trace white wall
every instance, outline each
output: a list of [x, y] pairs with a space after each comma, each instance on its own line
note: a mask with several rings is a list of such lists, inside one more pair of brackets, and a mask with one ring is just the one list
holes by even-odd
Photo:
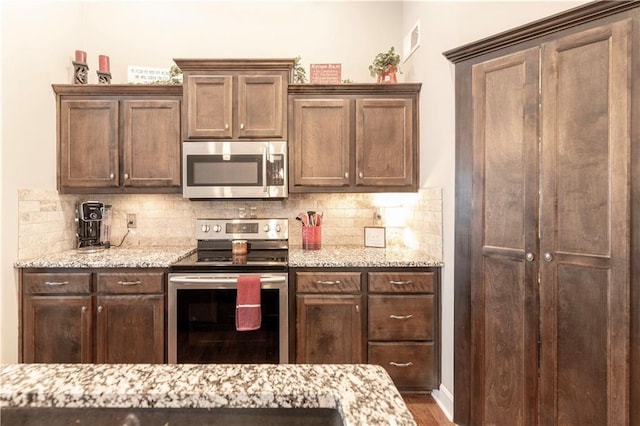
[[96, 82], [97, 56], [102, 53], [111, 56], [112, 83], [126, 83], [126, 65], [171, 66], [172, 58], [203, 57], [302, 57], [303, 65], [331, 62], [342, 63], [343, 77], [358, 82], [373, 82], [367, 68], [375, 54], [392, 46], [401, 49], [403, 35], [419, 20], [421, 24], [421, 46], [403, 67], [400, 81], [422, 81], [421, 106], [421, 187], [443, 187], [444, 244], [442, 392], [437, 395], [447, 410], [451, 410], [453, 385], [453, 317], [454, 155], [454, 67], [441, 55], [444, 51], [575, 6], [581, 2], [478, 2], [431, 1], [350, 2], [184, 1], [62, 1], [6, 0], [0, 4], [2, 22], [1, 113], [1, 194], [0, 297], [2, 333], [0, 341], [0, 362], [15, 362], [17, 358], [17, 297], [12, 263], [17, 259], [17, 188], [55, 188], [55, 98], [50, 84], [72, 82], [72, 58], [75, 49], [87, 50], [91, 84]]

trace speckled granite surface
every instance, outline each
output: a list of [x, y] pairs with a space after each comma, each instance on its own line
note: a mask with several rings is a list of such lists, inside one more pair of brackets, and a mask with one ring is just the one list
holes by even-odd
[[80, 250], [72, 250], [40, 256], [34, 259], [20, 260], [14, 263], [14, 267], [19, 268], [89, 268], [112, 267], [133, 267], [137, 268], [156, 267], [165, 268], [195, 251], [195, 247], [181, 247], [152, 247], [120, 248], [100, 249], [94, 252], [87, 252]]
[[210, 364], [206, 365], [90, 364], [12, 364], [2, 366], [0, 372], [0, 406], [7, 407], [199, 407], [232, 407], [253, 408], [270, 407], [337, 408], [341, 414], [345, 425], [416, 425], [397, 389], [384, 369], [374, 365], [296, 365], [292, 364], [270, 365], [240, 365]]
[[370, 248], [351, 246], [324, 246], [319, 250], [304, 250], [300, 247], [289, 247], [289, 267], [435, 267], [443, 267], [443, 262], [422, 252], [410, 249], [398, 248]]

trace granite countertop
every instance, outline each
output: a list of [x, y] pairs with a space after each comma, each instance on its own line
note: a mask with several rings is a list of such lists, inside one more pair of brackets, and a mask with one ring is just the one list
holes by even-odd
[[178, 247], [144, 247], [99, 249], [95, 251], [75, 250], [76, 249], [41, 256], [32, 259], [20, 260], [14, 263], [14, 267], [19, 268], [97, 268], [104, 267], [165, 268], [177, 261], [182, 259], [195, 251], [195, 247], [176, 246]]
[[289, 247], [289, 267], [439, 267], [443, 266], [443, 262], [421, 251], [407, 248], [374, 248], [354, 246], [324, 246], [319, 250], [304, 250], [299, 246]]
[[350, 365], [342, 364], [323, 365], [293, 364], [198, 364], [12, 364], [0, 366], [0, 407], [85, 407], [178, 408], [182, 407], [205, 408], [223, 407], [240, 408], [327, 408], [338, 409], [345, 425], [375, 424], [380, 425], [417, 425], [388, 373], [381, 366], [361, 364]]

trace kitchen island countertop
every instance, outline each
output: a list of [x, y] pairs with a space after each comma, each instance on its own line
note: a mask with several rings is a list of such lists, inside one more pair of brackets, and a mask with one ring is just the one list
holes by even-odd
[[31, 259], [21, 260], [14, 263], [14, 267], [19, 268], [99, 268], [103, 267], [114, 268], [118, 267], [137, 268], [167, 268], [173, 263], [184, 258], [195, 251], [195, 247], [175, 246], [160, 247], [150, 246], [138, 246], [134, 248], [116, 248], [91, 250], [75, 249], [36, 257]]
[[324, 246], [319, 250], [304, 250], [299, 246], [289, 247], [289, 267], [296, 267], [439, 267], [443, 266], [443, 262], [421, 251], [408, 248], [375, 248], [355, 246]]
[[351, 365], [337, 364], [328, 365], [288, 364], [207, 364], [157, 364], [12, 364], [0, 366], [0, 407], [60, 407], [203, 408], [225, 407], [238, 408], [325, 408], [338, 409], [345, 425], [375, 424], [380, 425], [416, 425], [415, 421], [390, 377], [381, 366], [358, 364]]

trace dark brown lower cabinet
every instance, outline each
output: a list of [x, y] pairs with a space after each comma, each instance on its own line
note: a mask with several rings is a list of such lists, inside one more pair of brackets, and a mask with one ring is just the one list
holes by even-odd
[[361, 278], [361, 273], [347, 272], [343, 273], [329, 272], [296, 272], [295, 276], [296, 296], [296, 363], [363, 363], [363, 344]]
[[164, 363], [164, 286], [165, 274], [163, 270], [152, 271], [135, 269], [101, 270], [23, 270], [21, 274], [22, 298], [21, 333], [21, 362], [56, 363]]
[[439, 315], [439, 296], [440, 268], [366, 268], [355, 270], [347, 268], [339, 269], [310, 268], [291, 271], [291, 284], [295, 289], [296, 314], [295, 319], [295, 363], [369, 363], [383, 366], [401, 392], [428, 392], [439, 387], [440, 382]]

